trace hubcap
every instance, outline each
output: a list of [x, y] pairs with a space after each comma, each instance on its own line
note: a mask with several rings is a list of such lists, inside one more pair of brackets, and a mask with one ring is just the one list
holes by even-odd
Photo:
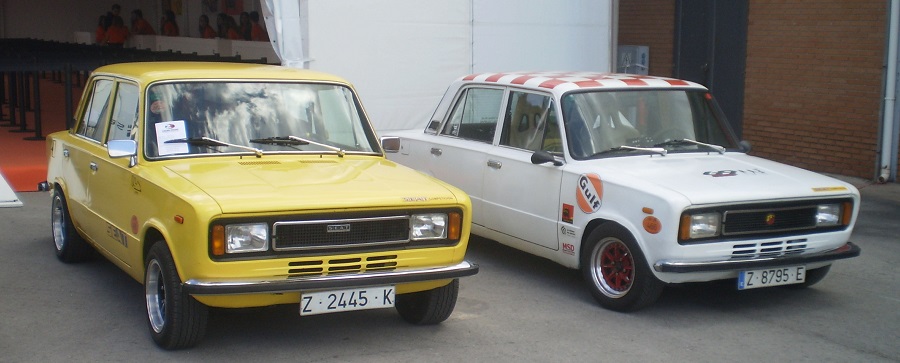
[[64, 237], [65, 233], [65, 219], [61, 198], [57, 196], [58, 197], [54, 197], [52, 208], [51, 223], [54, 242], [57, 250], [62, 250], [65, 243]]
[[613, 298], [618, 298], [623, 296], [628, 293], [633, 283], [635, 274], [633, 258], [628, 248], [624, 243], [617, 239], [604, 239], [594, 250], [591, 262], [591, 268], [593, 272], [594, 281], [604, 295]]
[[162, 332], [165, 326], [166, 314], [166, 293], [163, 275], [158, 261], [154, 259], [148, 265], [146, 275], [147, 276], [145, 287], [147, 309], [150, 324], [154, 331], [158, 334]]

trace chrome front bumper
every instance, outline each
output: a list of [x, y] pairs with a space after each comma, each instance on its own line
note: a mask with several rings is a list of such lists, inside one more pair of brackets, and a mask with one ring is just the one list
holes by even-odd
[[736, 259], [732, 260], [691, 262], [684, 261], [664, 260], [657, 261], [654, 265], [655, 271], [660, 272], [682, 273], [697, 272], [712, 272], [731, 271], [806, 264], [844, 259], [859, 256], [861, 249], [851, 242], [847, 242], [845, 245], [833, 250], [813, 254], [787, 255], [746, 259]]
[[464, 261], [456, 265], [430, 268], [371, 272], [362, 273], [306, 276], [280, 279], [226, 280], [200, 280], [192, 279], [183, 283], [182, 287], [185, 292], [194, 295], [223, 295], [269, 293], [280, 293], [322, 289], [338, 289], [369, 286], [420, 282], [436, 280], [451, 279], [474, 275], [479, 271], [478, 265]]

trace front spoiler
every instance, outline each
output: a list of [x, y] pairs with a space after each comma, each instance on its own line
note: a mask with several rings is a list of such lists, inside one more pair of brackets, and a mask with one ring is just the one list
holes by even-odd
[[694, 272], [714, 272], [731, 271], [806, 264], [844, 259], [859, 256], [861, 249], [850, 241], [837, 249], [811, 254], [787, 255], [749, 259], [713, 261], [693, 262], [666, 260], [657, 261], [654, 265], [654, 269], [658, 272], [685, 273]]
[[293, 292], [310, 290], [350, 288], [368, 286], [420, 282], [436, 280], [451, 279], [474, 275], [479, 271], [478, 265], [464, 261], [456, 265], [428, 268], [344, 274], [305, 276], [280, 279], [226, 280], [203, 280], [191, 279], [182, 284], [183, 292], [194, 295], [225, 295]]

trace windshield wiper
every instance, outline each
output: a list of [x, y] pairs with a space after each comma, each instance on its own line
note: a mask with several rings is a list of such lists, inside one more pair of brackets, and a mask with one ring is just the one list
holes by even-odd
[[714, 150], [720, 154], [724, 154], [726, 152], [726, 148], [718, 145], [704, 143], [690, 139], [675, 139], [656, 144], [655, 147], [690, 144], [693, 145], [702, 146]]
[[305, 141], [293, 139], [289, 137], [269, 137], [265, 138], [261, 138], [253, 139], [248, 140], [253, 143], [269, 144], [274, 145], [307, 145], [310, 143]]
[[254, 152], [257, 158], [263, 157], [263, 150], [247, 146], [241, 145], [233, 144], [210, 138], [203, 136], [205, 137], [175, 139], [166, 141], [165, 143], [185, 143], [195, 145], [210, 147], [232, 147]]
[[598, 152], [587, 158], [594, 158], [601, 155], [613, 152], [626, 151], [640, 151], [653, 153], [657, 153], [664, 156], [667, 155], [667, 150], [663, 148], [656, 147], [650, 148], [629, 146], [625, 145], [614, 147], [609, 149]]
[[267, 144], [286, 145], [307, 145], [311, 144], [325, 148], [335, 152], [339, 157], [343, 157], [346, 153], [343, 149], [328, 145], [291, 135], [287, 136], [262, 138], [256, 139], [251, 139], [250, 142]]

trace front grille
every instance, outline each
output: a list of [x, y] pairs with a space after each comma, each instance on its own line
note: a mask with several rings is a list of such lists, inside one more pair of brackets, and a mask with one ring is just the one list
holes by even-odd
[[813, 205], [781, 208], [767, 208], [747, 210], [729, 210], [724, 213], [722, 234], [726, 236], [746, 234], [802, 230], [815, 228], [816, 224], [817, 206]]
[[288, 277], [295, 277], [313, 275], [325, 275], [347, 273], [358, 273], [370, 271], [389, 271], [394, 270], [397, 266], [397, 255], [381, 255], [377, 256], [370, 256], [366, 258], [352, 258], [306, 261], [294, 261], [288, 263]]
[[409, 216], [388, 216], [384, 217], [344, 219], [315, 220], [278, 222], [273, 224], [273, 247], [275, 251], [317, 249], [366, 246], [405, 243], [409, 241]]
[[807, 248], [807, 239], [798, 239], [779, 241], [772, 241], [757, 243], [746, 243], [736, 244], [732, 246], [732, 259], [749, 259], [769, 257], [775, 257], [793, 254], [799, 254], [804, 252]]

